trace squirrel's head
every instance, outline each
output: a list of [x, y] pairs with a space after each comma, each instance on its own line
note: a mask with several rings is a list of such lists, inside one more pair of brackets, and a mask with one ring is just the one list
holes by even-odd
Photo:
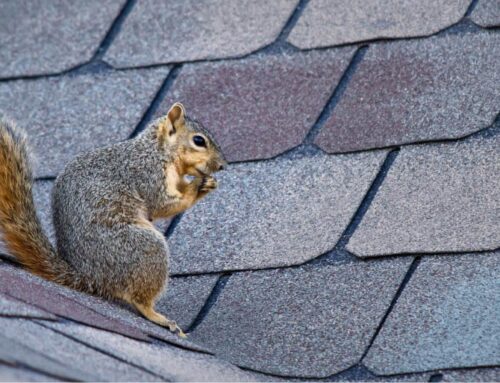
[[174, 151], [176, 158], [177, 166], [181, 168], [180, 173], [195, 176], [201, 176], [208, 175], [223, 169], [228, 165], [218, 144], [209, 132], [198, 122], [187, 117], [184, 106], [180, 103], [175, 103], [170, 109], [167, 115], [160, 122], [157, 127], [158, 131], [158, 139]]

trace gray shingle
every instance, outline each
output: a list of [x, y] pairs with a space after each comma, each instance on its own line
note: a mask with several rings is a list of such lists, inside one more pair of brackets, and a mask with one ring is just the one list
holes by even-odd
[[334, 382], [387, 382], [385, 383], [394, 382], [428, 382], [432, 374], [431, 372], [427, 372], [407, 374], [387, 375], [384, 376], [376, 375], [361, 364], [355, 366], [329, 377], [327, 381]]
[[176, 0], [167, 2], [156, 0], [145, 0], [136, 3], [131, 13], [127, 18], [119, 34], [105, 56], [106, 61], [117, 67], [124, 67], [174, 62], [240, 56], [250, 53], [273, 42], [279, 34], [298, 3], [298, 0], [242, 0], [238, 1], [226, 0]]
[[2, 46], [0, 53], [0, 77], [43, 74], [60, 72], [90, 60], [126, 0], [88, 0], [84, 1], [72, 0], [43, 0], [43, 6], [34, 6], [30, 0], [0, 1], [0, 39]]
[[211, 292], [218, 279], [218, 275], [206, 275], [202, 276], [178, 277], [170, 279], [168, 288], [165, 294], [161, 296], [156, 305], [157, 310], [174, 319], [183, 329], [187, 329], [192, 323], [203, 306]]
[[[0, 347], [0, 367], [2, 362], [8, 365], [22, 365], [43, 373], [48, 374], [54, 377], [57, 376], [63, 380], [84, 381], [84, 380], [91, 381], [98, 379], [96, 375], [89, 372], [84, 372], [72, 365], [68, 365], [63, 362], [62, 363], [54, 359], [49, 355], [45, 355], [30, 348], [25, 346], [16, 340], [5, 337], [1, 334], [2, 330], [0, 328], [0, 343], [3, 347]], [[10, 319], [11, 322], [18, 319]], [[22, 333], [17, 335], [22, 337]], [[1, 380], [1, 371], [0, 378]]]
[[470, 0], [377, 0], [367, 2], [363, 0], [317, 0], [308, 3], [300, 18], [288, 37], [289, 42], [302, 49], [329, 46], [383, 38], [398, 38], [430, 35], [459, 21], [465, 13]]
[[500, 26], [500, 0], [479, 0], [479, 1], [475, 8], [470, 16], [473, 22], [481, 26], [486, 27], [493, 27]]
[[411, 259], [402, 258], [390, 261], [350, 262], [315, 268], [307, 266], [299, 268], [239, 273], [232, 276], [205, 319], [192, 335], [193, 339], [209, 346], [219, 355], [238, 365], [260, 371], [284, 376], [325, 377], [354, 365], [359, 361], [405, 274]]
[[89, 345], [112, 355], [118, 358], [142, 367], [170, 381], [256, 381], [255, 377], [250, 373], [243, 372], [235, 366], [211, 356], [184, 350], [161, 344], [148, 344], [136, 341], [114, 334], [87, 327], [72, 324], [52, 323], [50, 327], [76, 338]]
[[6, 365], [0, 363], [0, 382], [40, 382], [55, 381], [59, 381], [58, 379], [21, 367], [17, 367]]
[[347, 245], [348, 250], [361, 257], [391, 254], [408, 253], [461, 252], [479, 250], [492, 250], [500, 247], [500, 153], [500, 134], [489, 138], [472, 138], [462, 142], [406, 147], [402, 149], [392, 166], [370, 207]]
[[23, 80], [0, 83], [0, 112], [15, 120], [21, 128], [25, 129], [34, 150], [34, 167], [36, 176], [54, 176], [78, 153], [126, 139], [134, 129], [159, 89], [168, 72], [167, 68], [58, 77], [36, 80]]
[[[188, 349], [201, 352], [210, 353], [208, 349], [192, 342], [190, 338], [184, 339], [172, 333], [168, 330], [145, 319], [141, 315], [125, 304], [119, 304], [110, 302], [91, 296], [67, 290], [66, 293], [73, 295], [78, 294], [78, 302], [84, 304], [90, 308], [113, 320], [118, 321], [139, 331], [143, 332], [151, 337]], [[190, 312], [188, 319], [197, 314], [200, 307], [180, 308], [176, 307], [168, 312], [161, 312], [177, 322], [186, 330], [188, 322], [183, 318], [177, 315], [177, 312]], [[175, 292], [174, 288], [176, 284], [172, 283], [171, 293]], [[180, 302], [183, 296], [180, 292], [177, 296]], [[126, 332], [114, 331], [114, 332], [128, 336]], [[174, 307], [173, 301], [169, 306]], [[205, 302], [200, 300], [200, 305]]]
[[500, 351], [498, 340], [500, 332], [500, 264], [499, 260], [500, 252], [488, 254], [470, 254], [452, 257], [448, 256], [428, 257], [423, 259], [410, 280], [374, 342], [364, 361], [368, 368], [376, 373], [389, 374], [461, 367], [492, 366], [500, 364]]
[[[44, 355], [64, 365], [67, 365], [69, 370], [80, 371], [87, 371], [87, 380], [89, 375], [96, 381], [110, 380], [117, 381], [150, 381], [157, 380], [154, 376], [143, 371], [74, 341], [64, 336], [30, 321], [19, 319], [10, 319], [0, 318], [0, 332], [1, 336], [12, 340], [39, 354]], [[26, 364], [30, 364], [29, 355], [26, 355]], [[22, 362], [24, 357], [18, 356]], [[43, 342], [39, 341], [43, 338]]]
[[345, 92], [331, 115], [326, 121], [315, 142], [323, 149], [330, 153], [345, 152], [425, 141], [457, 138], [465, 136], [491, 125], [499, 111], [500, 97], [500, 72], [497, 65], [500, 60], [500, 35], [495, 32], [451, 34], [427, 39], [395, 42], [370, 46], [349, 82]]
[[323, 254], [333, 248], [348, 224], [377, 173], [386, 153], [380, 151], [353, 155], [330, 156], [323, 154], [307, 154], [296, 158], [286, 157], [265, 161], [231, 165], [227, 171], [220, 174], [219, 189], [186, 213], [169, 239], [171, 254], [171, 272], [177, 274], [263, 268], [299, 264]]
[[452, 370], [443, 372], [443, 382], [496, 382], [500, 381], [500, 367], [493, 367], [489, 368], [469, 369]]
[[16, 299], [0, 293], [0, 316], [5, 316], [9, 317], [13, 316], [18, 317], [32, 317], [45, 319], [49, 320], [54, 319], [54, 321], [57, 317], [48, 312], [41, 309], [25, 303]]
[[199, 120], [216, 138], [228, 160], [233, 161], [268, 158], [275, 156], [300, 144], [319, 116], [347, 66], [354, 51], [352, 48], [302, 53], [290, 55], [261, 55], [246, 59], [187, 65], [183, 67], [158, 111], [159, 115], [167, 112], [174, 101], [180, 101], [184, 104], [189, 115]]

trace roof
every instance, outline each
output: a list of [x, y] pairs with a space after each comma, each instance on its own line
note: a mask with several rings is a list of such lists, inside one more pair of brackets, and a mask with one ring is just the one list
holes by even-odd
[[154, 118], [167, 112], [172, 103], [178, 101], [215, 136], [231, 165], [218, 177], [220, 188], [183, 215], [158, 224], [170, 244], [172, 281], [157, 307], [190, 333], [186, 341], [140, 317], [131, 307], [63, 288], [27, 273], [5, 254], [0, 259], [0, 380], [235, 381], [313, 380], [346, 381], [500, 381], [500, 116], [500, 3], [496, 0], [349, 1], [307, 0], [218, 0], [79, 2], [48, 0], [35, 9], [28, 0], [0, 3], [0, 79], [0, 113], [12, 118], [27, 131], [33, 150], [36, 204], [45, 229], [54, 241], [49, 198], [55, 177], [77, 153], [132, 138]]

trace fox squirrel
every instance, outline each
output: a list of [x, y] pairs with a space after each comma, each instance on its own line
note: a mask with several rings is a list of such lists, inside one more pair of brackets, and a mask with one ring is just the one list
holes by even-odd
[[[131, 303], [145, 318], [185, 337], [176, 323], [155, 311], [154, 302], [168, 283], [168, 247], [164, 236], [152, 224], [153, 220], [172, 216], [189, 208], [208, 193], [217, 188], [217, 180], [210, 175], [224, 168], [226, 162], [219, 146], [201, 124], [187, 117], [183, 105], [175, 102], [166, 116], [156, 119], [136, 138], [77, 156], [56, 179], [53, 192], [53, 218], [57, 242], [57, 251], [51, 244], [42, 229], [36, 214], [32, 193], [32, 174], [28, 161], [28, 151], [24, 135], [12, 122], [0, 121], [0, 235], [10, 253], [31, 272], [44, 278], [72, 288], [109, 299], [119, 299]], [[191, 181], [186, 180], [186, 175], [194, 176]]]

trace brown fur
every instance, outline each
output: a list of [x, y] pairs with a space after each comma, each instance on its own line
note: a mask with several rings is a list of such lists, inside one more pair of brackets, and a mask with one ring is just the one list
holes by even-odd
[[28, 161], [28, 155], [26, 149], [26, 140], [23, 134], [17, 130], [14, 124], [9, 121], [0, 121], [0, 232], [9, 252], [22, 264], [33, 273], [47, 279], [67, 284], [66, 276], [69, 271], [66, 263], [55, 259], [55, 251], [41, 228], [39, 220], [36, 214], [32, 194], [32, 176]]

